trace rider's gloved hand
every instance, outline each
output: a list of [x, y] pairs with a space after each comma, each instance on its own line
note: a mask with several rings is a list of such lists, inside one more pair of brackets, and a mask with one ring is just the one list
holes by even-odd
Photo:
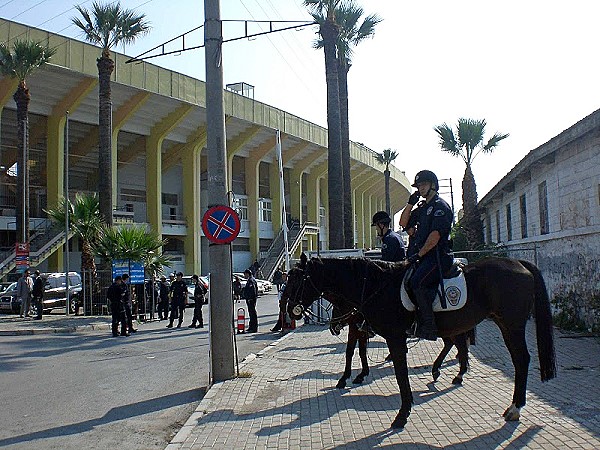
[[418, 254], [419, 253], [415, 253], [413, 254], [407, 258], [407, 262], [410, 264], [413, 264], [419, 262], [420, 258]]
[[418, 191], [414, 191], [416, 192], [412, 193], [408, 200], [407, 204], [415, 206], [413, 205], [417, 204], [420, 198], [420, 195]]

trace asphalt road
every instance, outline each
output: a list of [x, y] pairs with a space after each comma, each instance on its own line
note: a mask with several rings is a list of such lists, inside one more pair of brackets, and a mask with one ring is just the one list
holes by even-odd
[[[195, 409], [205, 392], [208, 380], [208, 327], [201, 329], [188, 329], [193, 310], [186, 310], [184, 327], [167, 329], [165, 321], [140, 324], [138, 332], [129, 337], [112, 338], [109, 330], [72, 334], [13, 336], [0, 336], [0, 389], [2, 401], [0, 408], [0, 448], [19, 449], [95, 449], [104, 448], [145, 449], [164, 448]], [[258, 299], [259, 333], [236, 335], [239, 360], [259, 351], [280, 336], [269, 332], [275, 322], [278, 308], [276, 294], [266, 294]], [[239, 302], [233, 307], [245, 306], [245, 302]], [[205, 320], [208, 314], [208, 307], [204, 307]]]

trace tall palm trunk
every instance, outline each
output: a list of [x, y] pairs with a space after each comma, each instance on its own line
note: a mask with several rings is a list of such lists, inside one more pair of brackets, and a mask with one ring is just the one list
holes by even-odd
[[321, 34], [323, 38], [325, 61], [327, 93], [328, 154], [328, 181], [329, 231], [329, 249], [340, 249], [344, 247], [343, 189], [341, 148], [340, 107], [336, 50], [336, 43], [339, 32], [337, 25], [329, 18], [321, 27]]
[[470, 165], [467, 165], [462, 182], [462, 196], [464, 212], [463, 222], [466, 236], [467, 236], [468, 245], [471, 250], [480, 248], [483, 244], [483, 227], [479, 215], [477, 204], [477, 198], [476, 183]]
[[352, 205], [352, 194], [350, 170], [350, 153], [348, 95], [348, 90], [347, 77], [350, 66], [348, 62], [344, 63], [340, 58], [344, 55], [338, 55], [338, 78], [339, 90], [340, 112], [341, 140], [342, 173], [343, 179], [343, 207], [344, 229], [344, 248], [354, 248], [354, 221]]
[[97, 59], [97, 63], [99, 79], [99, 186], [99, 196], [100, 212], [106, 224], [110, 226], [113, 224], [112, 171], [112, 115], [111, 92], [110, 78], [114, 68], [114, 61], [111, 59], [108, 51], [103, 51], [101, 58]]
[[17, 90], [13, 96], [17, 107], [17, 123], [18, 127], [17, 132], [18, 139], [17, 148], [17, 164], [18, 168], [17, 189], [16, 214], [17, 219], [16, 228], [16, 236], [18, 242], [27, 242], [29, 239], [29, 171], [28, 162], [29, 158], [28, 137], [28, 108], [30, 101], [30, 93], [24, 81], [20, 81]]
[[385, 199], [386, 211], [389, 215], [391, 214], [390, 193], [389, 187], [390, 181], [390, 172], [388, 168], [386, 167], [384, 171], [385, 183]]

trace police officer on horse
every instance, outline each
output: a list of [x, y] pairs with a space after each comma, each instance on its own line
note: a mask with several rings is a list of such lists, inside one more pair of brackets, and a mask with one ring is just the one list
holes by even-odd
[[[407, 262], [414, 265], [414, 270], [409, 283], [414, 294], [417, 305], [417, 326], [415, 335], [420, 338], [431, 340], [437, 340], [437, 330], [434, 319], [432, 304], [443, 275], [450, 269], [453, 261], [449, 240], [449, 236], [452, 224], [453, 214], [449, 204], [438, 196], [439, 184], [437, 177], [432, 171], [423, 170], [418, 172], [412, 185], [418, 189], [410, 197], [406, 206], [401, 214], [400, 225], [406, 228], [411, 217], [411, 212], [416, 218], [418, 224], [414, 238], [416, 252], [409, 255]], [[425, 199], [419, 202], [420, 196]]]
[[390, 229], [391, 218], [387, 212], [383, 211], [378, 211], [373, 215], [372, 222], [372, 226], [376, 227], [377, 231], [377, 235], [381, 238], [381, 259], [384, 261], [397, 262], [403, 260], [405, 256], [404, 242], [398, 233]]

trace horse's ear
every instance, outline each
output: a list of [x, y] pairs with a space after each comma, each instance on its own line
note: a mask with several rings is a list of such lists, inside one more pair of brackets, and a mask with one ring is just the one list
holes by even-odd
[[307, 255], [303, 252], [302, 253], [300, 257], [300, 265], [301, 267], [305, 267], [308, 261]]

